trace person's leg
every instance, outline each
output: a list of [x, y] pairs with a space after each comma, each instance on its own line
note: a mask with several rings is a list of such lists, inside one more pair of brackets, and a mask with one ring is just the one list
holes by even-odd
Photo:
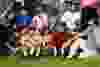
[[82, 52], [81, 52], [79, 57], [81, 58], [82, 56], [82, 58], [85, 57], [96, 55], [96, 43], [92, 36], [89, 35], [88, 38], [88, 40], [80, 39], [80, 48], [84, 51]]
[[64, 48], [64, 55], [63, 53], [65, 59], [66, 55], [67, 57], [69, 53], [69, 48]]
[[36, 56], [39, 56], [40, 52], [40, 47], [36, 48]]
[[55, 49], [53, 48], [48, 48], [48, 55], [51, 56], [55, 56], [56, 54], [55, 53]]
[[62, 48], [56, 48], [57, 52], [57, 56], [61, 56], [62, 54]]
[[35, 48], [33, 47], [31, 48], [30, 49], [29, 54], [32, 55], [33, 55], [33, 54], [35, 50]]
[[28, 48], [20, 48], [24, 55], [24, 56], [28, 56], [28, 50], [27, 52]]
[[76, 55], [77, 51], [80, 46], [80, 40], [78, 39], [74, 41], [70, 47], [69, 55], [68, 58], [72, 58], [72, 56]]

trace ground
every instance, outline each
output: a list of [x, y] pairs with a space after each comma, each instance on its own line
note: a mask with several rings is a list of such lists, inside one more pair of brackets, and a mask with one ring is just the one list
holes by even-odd
[[[57, 64], [66, 64], [68, 65], [66, 66], [74, 67], [75, 66], [79, 67], [79, 66], [83, 67], [83, 66], [87, 67], [91, 66], [89, 67], [95, 67], [93, 66], [98, 67], [100, 67], [100, 56], [95, 56], [97, 57], [91, 57], [88, 59], [71, 59], [73, 60], [69, 59], [65, 58], [67, 59], [63, 59], [63, 57], [48, 57], [48, 64], [27, 64], [23, 65], [25, 64], [20, 64], [16, 63], [16, 57], [0, 57], [0, 66], [3, 66], [1, 67], [6, 66], [13, 66], [18, 67], [16, 66], [22, 67], [20, 66], [29, 67], [33, 67], [34, 65], [37, 66], [53, 66], [51, 65], [56, 66], [61, 66]], [[41, 58], [42, 58], [42, 57], [41, 56]], [[65, 66], [66, 65], [64, 65], [64, 66]]]

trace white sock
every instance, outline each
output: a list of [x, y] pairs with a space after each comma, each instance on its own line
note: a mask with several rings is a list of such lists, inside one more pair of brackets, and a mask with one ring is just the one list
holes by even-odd
[[54, 56], [56, 56], [57, 52], [56, 48], [54, 48]]
[[87, 48], [82, 48], [83, 52], [88, 52], [90, 50]]
[[22, 50], [24, 54], [24, 56], [28, 56], [27, 49], [28, 48], [22, 48]]
[[64, 48], [61, 48], [61, 55], [65, 54], [64, 53]]
[[86, 55], [92, 56], [97, 54], [96, 49], [93, 49], [89, 48], [91, 49], [87, 48], [81, 48], [83, 49], [83, 53], [88, 54]]
[[76, 54], [77, 48], [70, 48], [69, 56], [72, 56]]
[[36, 48], [30, 48], [31, 50], [30, 51], [30, 55], [32, 55], [34, 53], [35, 49]]
[[36, 52], [37, 50], [36, 56], [39, 56], [40, 52], [40, 48], [36, 48]]

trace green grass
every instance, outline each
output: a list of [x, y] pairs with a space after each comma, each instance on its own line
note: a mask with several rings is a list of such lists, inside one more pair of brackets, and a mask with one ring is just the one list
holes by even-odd
[[62, 57], [49, 57], [48, 65], [49, 64], [53, 64], [51, 63], [55, 64], [53, 63], [58, 64], [88, 64], [88, 59], [73, 59], [75, 58], [71, 59], [65, 58], [65, 59]]
[[[36, 67], [42, 66], [46, 67], [49, 66], [47, 67], [51, 66], [49, 67], [53, 66], [62, 67], [59, 65], [63, 65], [62, 64], [66, 66], [66, 65], [70, 67], [76, 67], [74, 66], [79, 67], [100, 67], [100, 56], [92, 57], [87, 58], [89, 59], [66, 59], [68, 58], [64, 59], [63, 57], [54, 57], [50, 56], [45, 58], [48, 58], [48, 64], [31, 64], [33, 63], [29, 64], [20, 64], [16, 63], [16, 59], [17, 61], [18, 59], [17, 60], [15, 56], [13, 57], [0, 57], [0, 66], [4, 67], [2, 66], [7, 67], [5, 66], [14, 67], [23, 67], [21, 66], [27, 67], [31, 67], [38, 66]], [[42, 58], [42, 57], [41, 56], [41, 58]], [[34, 62], [34, 59], [33, 60]], [[24, 59], [24, 61], [25, 61], [25, 60]], [[27, 60], [26, 59], [26, 61], [27, 61]], [[36, 61], [36, 60], [35, 59], [35, 61]], [[39, 60], [38, 59], [38, 61], [39, 61]]]
[[1, 56], [3, 57], [0, 57], [0, 64], [16, 64], [16, 57], [14, 55], [13, 57], [7, 56], [9, 57], [5, 56]]
[[89, 57], [88, 62], [88, 64], [100, 64], [100, 56], [95, 56], [97, 57]]
[[63, 57], [54, 57], [56, 58], [52, 57], [49, 57], [49, 63], [51, 64], [55, 62], [57, 63], [55, 64], [100, 64], [100, 56], [95, 56], [97, 57], [88, 57], [88, 60], [87, 58], [85, 59], [73, 59], [75, 58], [71, 59], [67, 59], [69, 58], [64, 59]]

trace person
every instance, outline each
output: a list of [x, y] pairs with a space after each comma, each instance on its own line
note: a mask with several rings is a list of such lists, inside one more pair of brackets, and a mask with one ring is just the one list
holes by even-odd
[[[80, 47], [83, 51], [82, 53], [81, 51], [79, 58], [87, 58], [89, 56], [93, 56], [97, 55], [96, 44], [95, 36], [94, 36], [93, 32], [88, 31], [87, 33], [88, 37], [88, 39], [81, 38], [80, 42], [81, 40], [80, 44], [81, 43]], [[92, 30], [94, 29], [96, 28], [92, 28]]]
[[[68, 37], [68, 33], [66, 33], [66, 38], [67, 38], [65, 42], [64, 43], [64, 47], [65, 49], [64, 48], [65, 52], [64, 57], [65, 59], [67, 55], [67, 58], [71, 58], [77, 54], [77, 51], [80, 47], [80, 41], [79, 36], [80, 34], [76, 32], [72, 32], [71, 34], [70, 32], [70, 37], [68, 39], [67, 35]], [[69, 51], [69, 52], [68, 53], [68, 51]]]
[[[64, 33], [62, 32], [51, 32], [53, 33], [48, 33], [48, 48], [62, 48], [64, 40]], [[58, 38], [58, 36], [59, 36], [59, 37]]]
[[57, 56], [61, 55], [61, 51], [63, 46], [64, 40], [64, 33], [62, 32], [49, 32], [48, 35], [48, 50], [49, 54], [56, 56]]

